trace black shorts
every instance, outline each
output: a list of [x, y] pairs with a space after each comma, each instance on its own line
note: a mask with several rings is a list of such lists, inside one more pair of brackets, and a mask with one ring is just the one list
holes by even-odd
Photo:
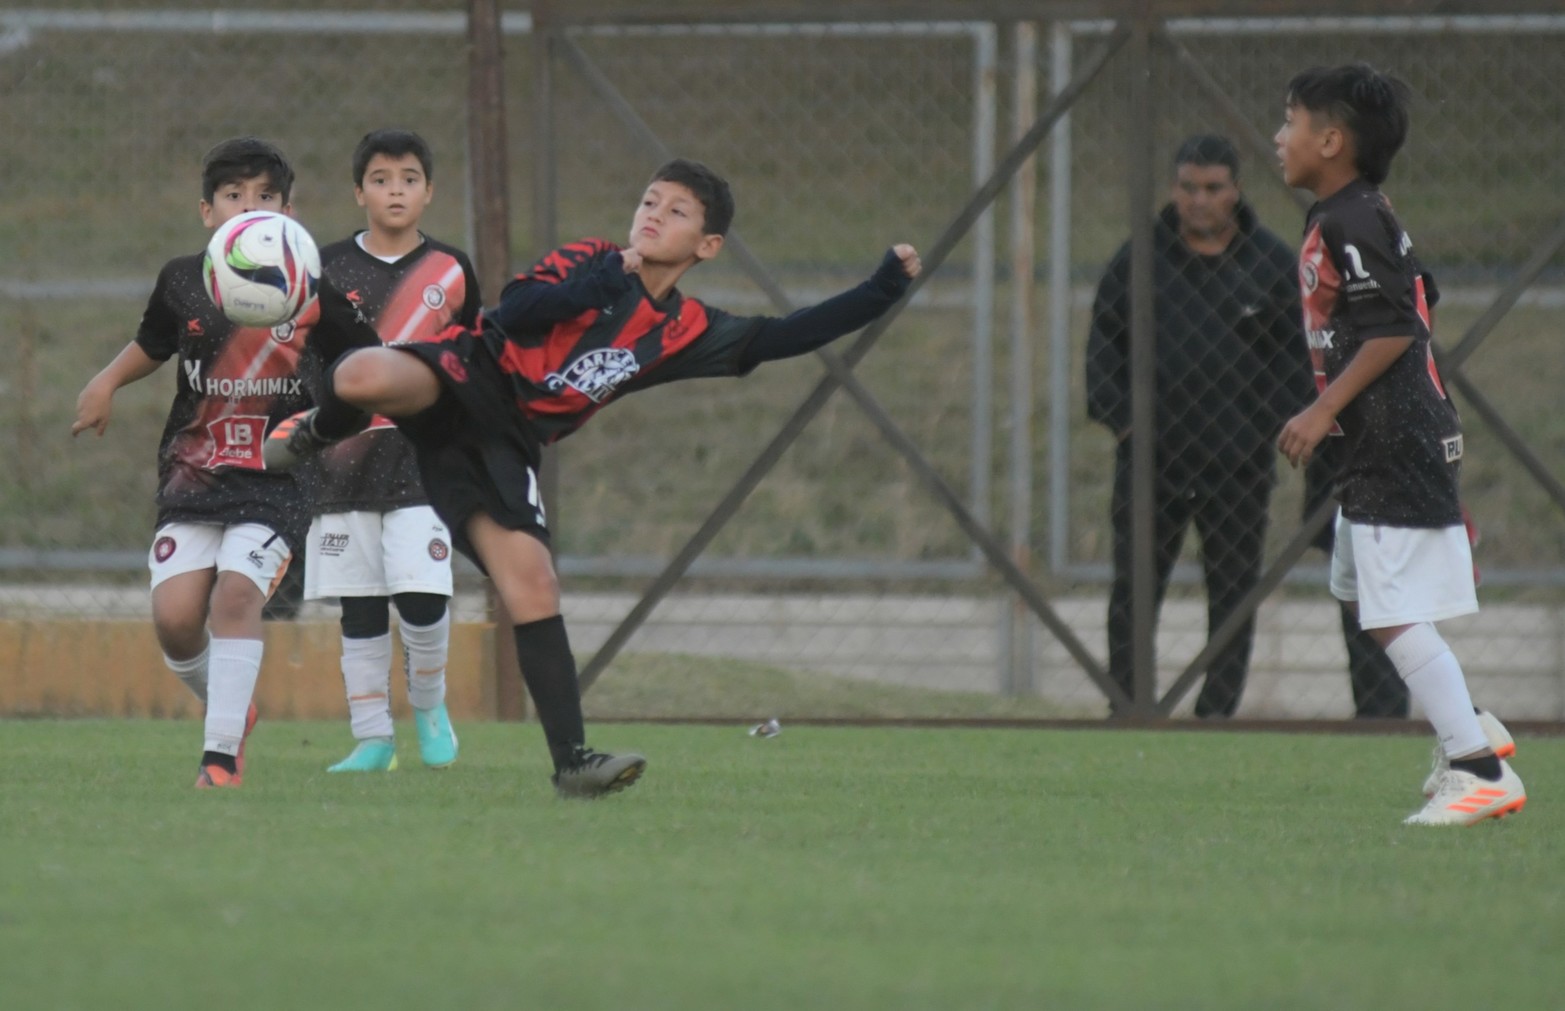
[[437, 403], [419, 414], [396, 422], [413, 443], [424, 488], [433, 508], [447, 524], [456, 548], [483, 568], [465, 532], [468, 521], [480, 511], [506, 529], [525, 531], [548, 545], [549, 538], [537, 475], [542, 447], [529, 420], [517, 409], [514, 390], [481, 335], [462, 330], [449, 337], [433, 341], [388, 345], [417, 357], [435, 373], [442, 387]]

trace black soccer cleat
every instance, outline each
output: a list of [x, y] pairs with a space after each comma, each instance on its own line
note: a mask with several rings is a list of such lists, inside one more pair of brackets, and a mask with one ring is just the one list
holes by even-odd
[[639, 754], [611, 755], [583, 747], [579, 749], [570, 764], [559, 769], [552, 778], [557, 794], [565, 798], [593, 799], [628, 788], [640, 778], [646, 768], [647, 760]]
[[269, 471], [289, 471], [304, 459], [319, 452], [333, 442], [316, 435], [314, 421], [319, 409], [312, 408], [306, 411], [291, 416], [280, 423], [269, 433], [263, 445], [262, 454], [265, 469]]

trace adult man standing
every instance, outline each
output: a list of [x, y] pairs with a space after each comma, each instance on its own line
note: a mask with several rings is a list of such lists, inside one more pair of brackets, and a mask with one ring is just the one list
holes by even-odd
[[[1156, 602], [1161, 605], [1170, 572], [1192, 520], [1199, 534], [1208, 601], [1209, 633], [1220, 626], [1259, 579], [1271, 491], [1276, 479], [1272, 447], [1284, 422], [1304, 406], [1310, 396], [1294, 250], [1259, 223], [1240, 192], [1238, 156], [1231, 142], [1219, 136], [1199, 135], [1185, 140], [1177, 150], [1171, 200], [1154, 226], [1154, 317], [1156, 325], [1156, 431], [1144, 434], [1156, 440], [1155, 533]], [[1094, 303], [1086, 366], [1088, 416], [1110, 428], [1117, 441], [1112, 510], [1114, 575], [1108, 614], [1109, 671], [1128, 694], [1132, 688], [1130, 511], [1131, 473], [1131, 419], [1129, 352], [1130, 249], [1128, 243], [1117, 252], [1100, 281]], [[1199, 718], [1233, 715], [1244, 687], [1254, 633], [1252, 617], [1212, 660], [1194, 710]]]

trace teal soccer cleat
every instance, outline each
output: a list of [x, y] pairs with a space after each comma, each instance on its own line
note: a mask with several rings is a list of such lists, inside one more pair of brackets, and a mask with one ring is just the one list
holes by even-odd
[[414, 719], [421, 757], [425, 765], [431, 768], [446, 768], [456, 761], [458, 754], [458, 739], [449, 719], [446, 706], [443, 702], [428, 710], [414, 708]]
[[370, 772], [393, 771], [397, 769], [397, 759], [393, 741], [387, 738], [375, 738], [359, 742], [346, 758], [327, 769], [328, 773], [353, 772]]

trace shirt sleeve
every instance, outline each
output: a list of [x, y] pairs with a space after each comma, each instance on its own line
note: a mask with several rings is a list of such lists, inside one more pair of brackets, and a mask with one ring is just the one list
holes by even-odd
[[1361, 204], [1326, 220], [1322, 230], [1328, 252], [1341, 277], [1340, 311], [1361, 338], [1398, 337], [1428, 338], [1428, 333], [1418, 314], [1414, 279], [1418, 273], [1407, 264], [1407, 238], [1389, 211]]
[[455, 321], [464, 328], [471, 329], [477, 326], [482, 305], [480, 285], [474, 267], [467, 255], [458, 251], [457, 258], [463, 272], [466, 297]]
[[883, 314], [905, 294], [911, 283], [896, 252], [888, 249], [876, 271], [863, 283], [813, 306], [798, 310], [785, 317], [752, 317], [749, 321], [751, 329], [747, 343], [740, 351], [740, 374], [747, 373], [762, 362], [784, 359], [806, 354], [865, 326]]
[[1093, 304], [1091, 326], [1087, 340], [1085, 373], [1087, 412], [1089, 419], [1099, 422], [1117, 434], [1130, 426], [1128, 346], [1128, 303], [1129, 269], [1128, 248], [1121, 248], [1100, 280]]
[[555, 324], [612, 303], [631, 289], [635, 281], [625, 272], [620, 248], [603, 240], [588, 239], [562, 247], [542, 258], [528, 271], [507, 284], [497, 305], [485, 313], [486, 321], [499, 327], [508, 337], [515, 338], [545, 333]]
[[166, 361], [179, 352], [179, 321], [166, 296], [168, 290], [170, 266], [166, 265], [160, 272], [146, 307], [134, 340], [150, 358], [160, 362]]

